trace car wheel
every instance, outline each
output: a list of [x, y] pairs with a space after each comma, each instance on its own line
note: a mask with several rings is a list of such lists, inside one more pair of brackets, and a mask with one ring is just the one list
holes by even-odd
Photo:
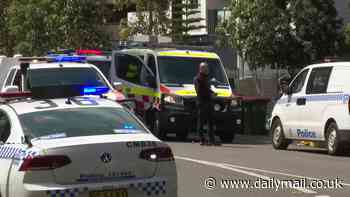
[[165, 135], [163, 131], [162, 130], [160, 124], [161, 126], [159, 115], [160, 114], [156, 113], [153, 121], [152, 128], [152, 133], [159, 138], [163, 140], [165, 137]]
[[331, 122], [327, 128], [327, 149], [329, 154], [332, 155], [337, 155], [341, 153], [343, 148], [339, 138], [337, 124], [333, 122], [332, 124]]
[[233, 131], [229, 132], [217, 132], [221, 134], [219, 135], [220, 137], [221, 142], [226, 143], [232, 143], [234, 139], [235, 135], [235, 132]]
[[282, 125], [280, 120], [278, 119], [276, 120], [274, 120], [274, 121], [271, 128], [272, 136], [272, 142], [273, 146], [275, 149], [279, 149], [283, 150], [287, 149], [288, 145], [289, 145], [290, 141], [286, 139], [285, 138]]

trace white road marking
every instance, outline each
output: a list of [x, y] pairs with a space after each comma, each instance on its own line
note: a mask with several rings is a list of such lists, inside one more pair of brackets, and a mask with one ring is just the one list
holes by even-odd
[[[216, 167], [228, 170], [234, 171], [239, 173], [244, 174], [262, 179], [267, 180], [271, 180], [271, 178], [267, 176], [259, 174], [241, 169], [236, 168], [223, 164], [212, 162], [201, 160], [194, 159], [186, 157], [176, 156], [174, 157], [177, 159], [179, 159], [193, 162], [205, 165]], [[303, 188], [291, 188], [301, 192], [309, 194], [316, 194], [317, 192], [315, 191]], [[277, 180], [276, 178], [275, 180]]]
[[[251, 170], [253, 171], [266, 173], [270, 174], [274, 174], [279, 175], [292, 177], [301, 178], [305, 178], [311, 180], [321, 180], [323, 179], [316, 178], [305, 176], [298, 175], [287, 173], [280, 172], [267, 170], [260, 169], [254, 168], [252, 168], [241, 166], [231, 164], [223, 163], [223, 165], [226, 165], [235, 168], [243, 169], [247, 170]], [[345, 186], [350, 186], [350, 183], [341, 183]]]
[[317, 195], [314, 197], [329, 197], [331, 196], [325, 195]]

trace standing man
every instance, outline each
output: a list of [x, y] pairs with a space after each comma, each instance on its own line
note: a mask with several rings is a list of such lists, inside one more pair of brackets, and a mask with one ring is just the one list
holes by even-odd
[[201, 145], [205, 145], [206, 141], [204, 135], [204, 126], [206, 122], [208, 125], [208, 133], [209, 141], [208, 145], [218, 145], [215, 141], [214, 130], [213, 132], [212, 113], [212, 107], [213, 109], [212, 101], [212, 97], [216, 94], [210, 89], [209, 78], [209, 70], [208, 65], [206, 62], [202, 62], [199, 66], [199, 72], [195, 78], [194, 79], [194, 83], [197, 95], [197, 102], [199, 110], [199, 117], [200, 123], [199, 132], [201, 143]]

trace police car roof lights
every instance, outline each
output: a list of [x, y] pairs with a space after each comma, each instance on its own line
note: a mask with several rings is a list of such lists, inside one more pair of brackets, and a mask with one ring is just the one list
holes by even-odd
[[53, 57], [54, 58], [53, 62], [69, 62], [82, 63], [86, 61], [86, 57], [82, 56], [72, 56], [61, 55]]

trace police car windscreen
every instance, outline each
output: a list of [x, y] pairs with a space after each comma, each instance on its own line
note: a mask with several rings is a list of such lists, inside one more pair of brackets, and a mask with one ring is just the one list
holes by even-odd
[[88, 136], [99, 135], [123, 134], [146, 133], [145, 129], [127, 112], [121, 109], [108, 107], [93, 107], [89, 108], [74, 108], [51, 110], [27, 113], [19, 116], [19, 119], [24, 130], [24, 133], [32, 138], [43, 139], [50, 139], [68, 137]]
[[159, 57], [158, 60], [159, 70], [159, 74], [161, 83], [168, 84], [193, 84], [193, 78], [197, 75], [200, 63], [204, 62], [208, 63], [209, 67], [210, 74], [209, 75], [210, 79], [215, 79], [219, 85], [224, 86], [228, 86], [229, 84], [225, 76], [224, 71], [218, 59], [199, 58], [179, 57]]
[[44, 86], [46, 87], [50, 86], [67, 85], [75, 85], [98, 86], [102, 86], [109, 87], [100, 75], [95, 69], [91, 68], [69, 68], [57, 68], [37, 69], [33, 69], [29, 70], [28, 77], [29, 87], [40, 87]]

